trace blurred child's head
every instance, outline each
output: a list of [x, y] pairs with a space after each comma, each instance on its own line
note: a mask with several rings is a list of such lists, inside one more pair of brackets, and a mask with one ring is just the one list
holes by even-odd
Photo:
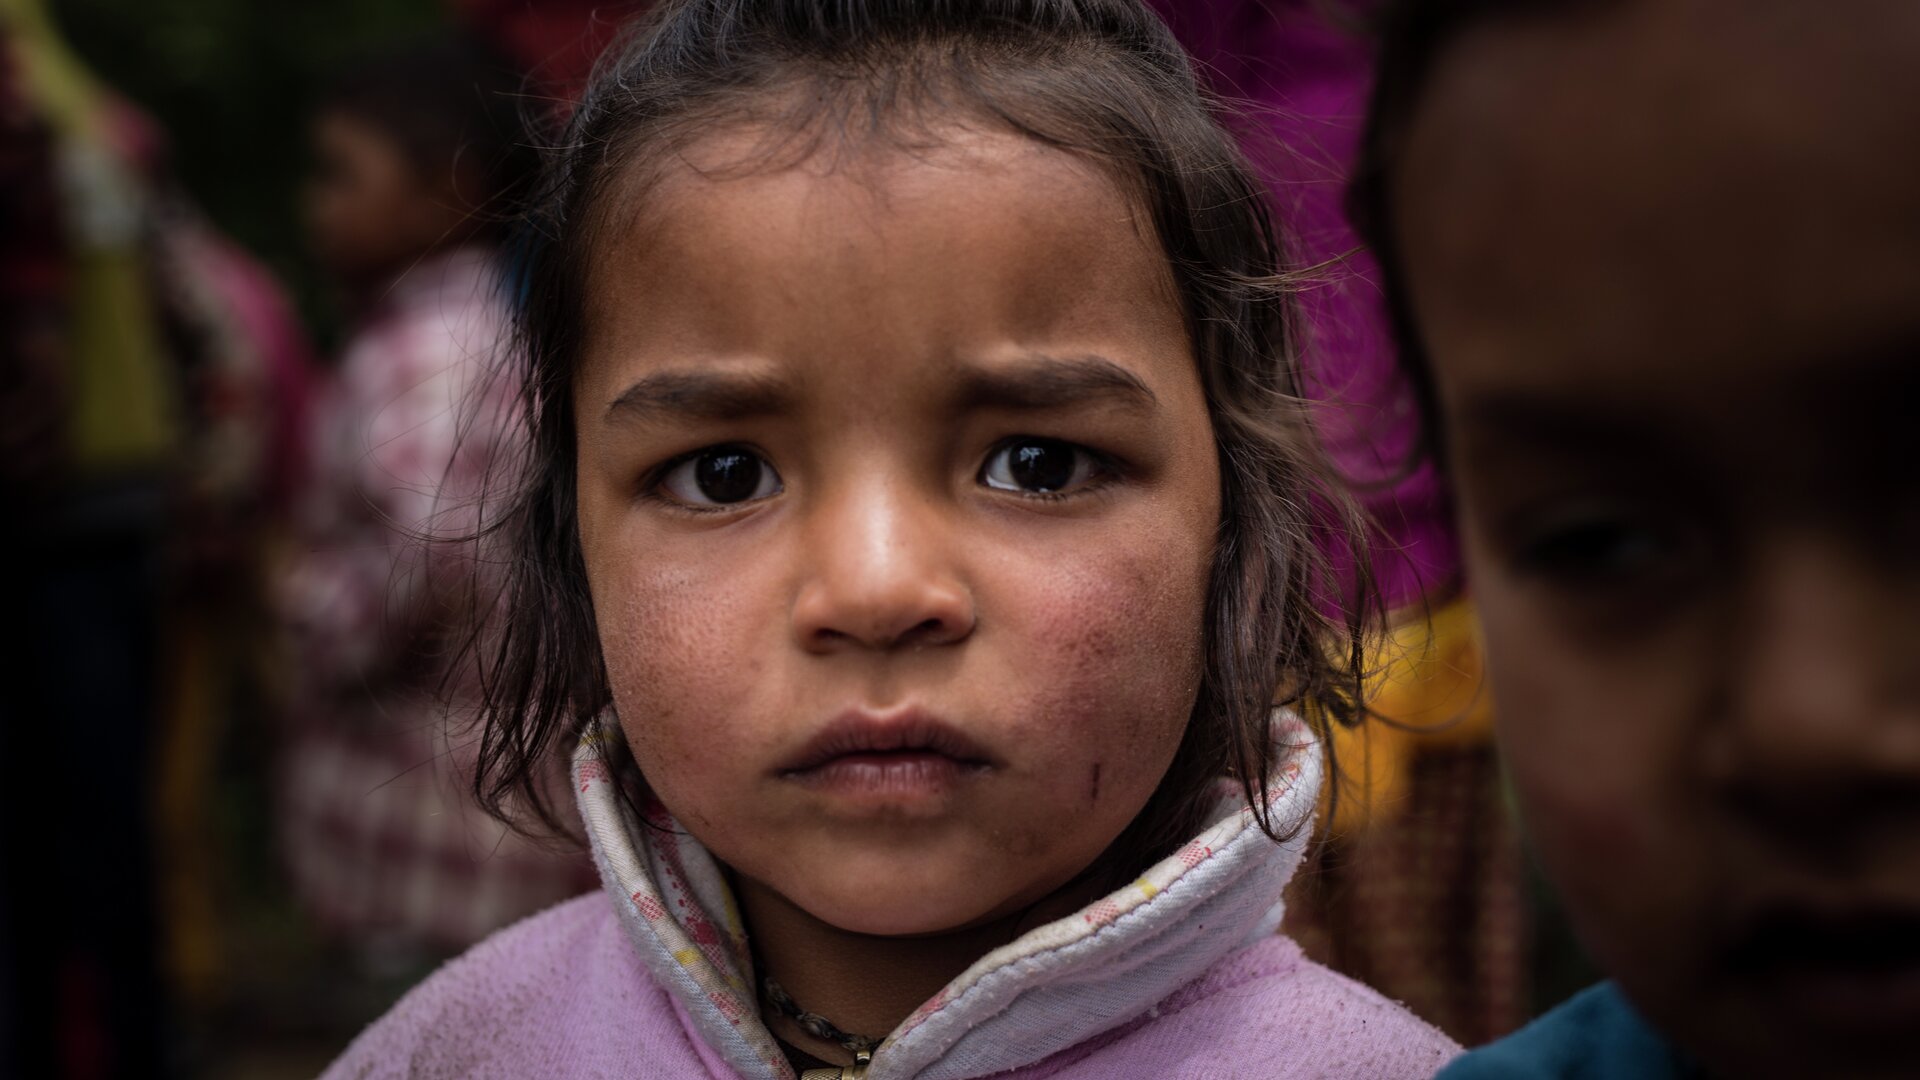
[[1426, 391], [1431, 436], [1457, 497], [1470, 584], [1482, 614], [1503, 745], [1533, 843], [1590, 952], [1661, 1028], [1723, 1075], [1916, 1075], [1920, 1067], [1920, 457], [1920, 88], [1920, 7], [1904, 0], [1463, 0], [1405, 4], [1392, 26], [1354, 210], [1383, 259], [1411, 371]]
[[478, 45], [452, 40], [405, 46], [362, 62], [339, 76], [324, 93], [312, 121], [313, 162], [305, 206], [310, 241], [318, 258], [332, 273], [353, 285], [382, 281], [430, 251], [494, 233], [519, 209], [514, 203], [534, 164], [533, 150], [521, 123], [520, 78], [502, 61]]
[[546, 177], [523, 323], [535, 445], [532, 481], [517, 518], [524, 551], [490, 709], [482, 795], [526, 794], [541, 755], [611, 702], [649, 791], [742, 878], [843, 929], [892, 935], [958, 929], [1017, 911], [1068, 885], [1131, 875], [1198, 829], [1228, 774], [1250, 792], [1265, 785], [1271, 704], [1311, 697], [1337, 715], [1351, 691], [1358, 625], [1317, 614], [1328, 593], [1310, 522], [1345, 529], [1296, 399], [1282, 263], [1256, 186], [1164, 27], [1127, 0], [986, 0], [968, 3], [689, 0], [665, 5], [596, 76]]

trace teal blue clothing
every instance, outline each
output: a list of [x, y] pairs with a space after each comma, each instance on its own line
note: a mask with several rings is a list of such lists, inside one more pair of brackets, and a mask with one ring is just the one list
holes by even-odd
[[1464, 1054], [1439, 1072], [1434, 1080], [1642, 1080], [1678, 1080], [1695, 1075], [1666, 1040], [1641, 1017], [1612, 982], [1603, 982], [1587, 989], [1510, 1036]]

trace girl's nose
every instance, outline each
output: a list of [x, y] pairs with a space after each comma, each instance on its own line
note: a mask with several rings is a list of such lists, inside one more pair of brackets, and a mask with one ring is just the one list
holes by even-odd
[[[1794, 811], [1803, 817], [1852, 806], [1862, 791], [1890, 794], [1907, 815], [1920, 809], [1920, 666], [1913, 651], [1920, 640], [1920, 613], [1913, 610], [1910, 591], [1896, 587], [1894, 576], [1878, 572], [1869, 557], [1829, 538], [1803, 535], [1780, 539], [1755, 554], [1748, 570], [1747, 602], [1732, 633], [1726, 721], [1713, 739], [1719, 776], [1752, 807]], [[1892, 805], [1876, 796], [1873, 805]]]
[[805, 527], [805, 574], [795, 599], [792, 616], [793, 631], [800, 647], [819, 654], [852, 648], [881, 650], [954, 644], [970, 636], [976, 623], [973, 598], [958, 564], [961, 542], [930, 500], [920, 497], [904, 484], [873, 484], [864, 490], [843, 493], [813, 510]]

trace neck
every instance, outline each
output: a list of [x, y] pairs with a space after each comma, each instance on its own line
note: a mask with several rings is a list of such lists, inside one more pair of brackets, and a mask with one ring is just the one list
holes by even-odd
[[[758, 978], [773, 977], [802, 1010], [823, 1016], [845, 1033], [881, 1038], [983, 955], [1027, 930], [1078, 905], [1080, 890], [1069, 888], [1028, 909], [959, 930], [913, 937], [886, 937], [849, 932], [815, 918], [773, 890], [744, 876], [734, 877], [735, 891], [759, 960]], [[763, 1005], [763, 1017], [777, 1037], [823, 1060], [851, 1062], [853, 1056], [842, 1047], [811, 1037], [789, 1019]]]

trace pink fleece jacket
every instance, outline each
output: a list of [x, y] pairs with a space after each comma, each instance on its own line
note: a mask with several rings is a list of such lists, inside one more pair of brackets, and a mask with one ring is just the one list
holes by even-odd
[[[1228, 792], [1220, 819], [1186, 846], [1114, 894], [990, 953], [905, 1020], [874, 1052], [869, 1080], [949, 1080], [1002, 1075], [1020, 1080], [1126, 1080], [1137, 1078], [1339, 1077], [1372, 1080], [1430, 1077], [1460, 1049], [1442, 1034], [1378, 993], [1306, 960], [1295, 943], [1276, 934], [1281, 890], [1299, 862], [1309, 828], [1285, 844], [1275, 845]], [[607, 720], [589, 733], [575, 759], [576, 788], [605, 888], [507, 928], [435, 974], [356, 1040], [325, 1077], [698, 1077], [791, 1080], [792, 1071], [759, 1018], [745, 934], [719, 865], [688, 836], [647, 828], [618, 796], [601, 748], [619, 735]], [[1301, 724], [1283, 715], [1275, 727], [1284, 756], [1268, 798], [1277, 821], [1308, 822], [1320, 787], [1319, 753]], [[646, 811], [656, 825], [672, 825], [657, 804]]]

